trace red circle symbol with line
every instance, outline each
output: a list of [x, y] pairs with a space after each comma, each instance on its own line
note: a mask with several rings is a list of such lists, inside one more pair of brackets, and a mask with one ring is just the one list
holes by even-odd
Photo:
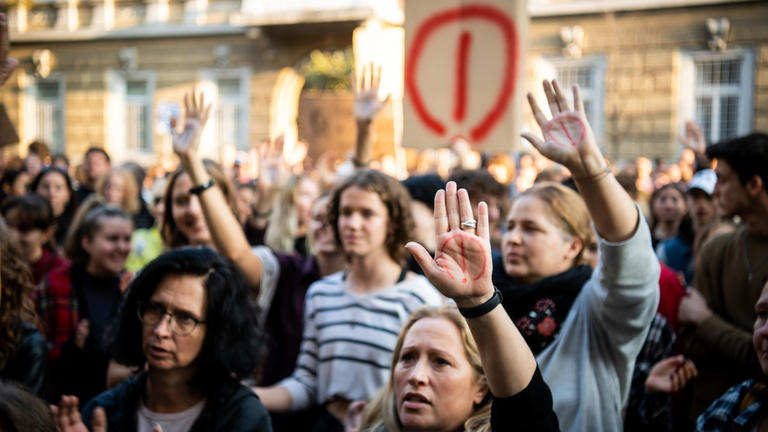
[[[442, 11], [427, 18], [416, 31], [406, 56], [405, 73], [405, 89], [409, 96], [417, 115], [426, 128], [439, 136], [443, 136], [446, 131], [445, 125], [428, 111], [416, 83], [417, 69], [425, 44], [436, 30], [454, 21], [477, 19], [488, 21], [500, 28], [504, 42], [504, 52], [506, 57], [504, 78], [498, 95], [493, 105], [476, 126], [471, 127], [469, 135], [473, 142], [482, 141], [501, 119], [508, 106], [514, 91], [517, 66], [517, 50], [518, 38], [514, 22], [503, 12], [488, 5], [468, 5]], [[457, 75], [456, 102], [454, 109], [454, 119], [459, 120], [463, 119], [466, 103], [467, 60], [471, 36], [465, 32], [460, 36], [456, 76]]]
[[[461, 251], [461, 273], [465, 273], [467, 270], [467, 265], [465, 255], [465, 248], [464, 244], [465, 240], [474, 243], [475, 247], [480, 250], [484, 250], [482, 243], [476, 238], [466, 237], [460, 234], [454, 234], [444, 240], [439, 249], [439, 253], [435, 260], [439, 260], [441, 256], [448, 247], [449, 243], [455, 243], [457, 247], [459, 247]], [[483, 255], [482, 265], [478, 274], [474, 276], [470, 275], [473, 281], [479, 280], [485, 273], [487, 264], [485, 255]], [[450, 270], [441, 266], [452, 280], [457, 280]], [[463, 277], [462, 282], [467, 283], [468, 281], [466, 277]]]

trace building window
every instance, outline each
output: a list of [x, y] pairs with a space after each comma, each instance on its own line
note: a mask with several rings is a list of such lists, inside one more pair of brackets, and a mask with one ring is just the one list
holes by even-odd
[[128, 150], [132, 151], [149, 152], [153, 152], [152, 138], [153, 136], [151, 127], [152, 117], [152, 99], [151, 86], [148, 78], [144, 77], [130, 78], [125, 81], [126, 146]]
[[219, 143], [223, 145], [232, 146], [239, 149], [248, 148], [240, 142], [243, 125], [242, 113], [244, 112], [244, 102], [242, 96], [242, 83], [240, 77], [223, 77], [216, 80], [218, 99], [215, 110], [216, 126], [216, 138]]
[[713, 143], [748, 133], [752, 128], [752, 94], [754, 90], [754, 53], [749, 50], [732, 50], [721, 53], [705, 52], [683, 54], [683, 72], [681, 76], [683, 122], [687, 119], [693, 119], [701, 126], [707, 142]]
[[47, 142], [54, 153], [64, 153], [65, 149], [64, 130], [64, 84], [63, 79], [48, 78], [50, 79], [36, 81], [34, 85], [34, 106], [32, 134], [37, 138]]
[[203, 141], [220, 149], [227, 148], [246, 151], [250, 148], [249, 137], [250, 72], [246, 67], [236, 69], [212, 69], [201, 71], [202, 90], [206, 93], [206, 101], [210, 96], [213, 106], [210, 121], [210, 136], [204, 132]]
[[153, 71], [137, 71], [128, 73], [117, 70], [113, 70], [108, 73], [107, 78], [108, 97], [106, 122], [108, 131], [107, 138], [107, 149], [118, 160], [128, 159], [143, 163], [150, 163], [155, 154], [153, 120], [154, 107], [155, 75]]
[[[576, 59], [562, 57], [556, 58], [546, 58], [541, 61], [538, 69], [542, 78], [557, 78], [564, 89], [569, 89], [574, 85], [579, 85], [586, 115], [596, 137], [600, 137], [603, 129], [604, 113], [603, 109], [605, 64], [603, 57], [597, 56], [590, 56]], [[570, 89], [566, 94], [571, 95]]]

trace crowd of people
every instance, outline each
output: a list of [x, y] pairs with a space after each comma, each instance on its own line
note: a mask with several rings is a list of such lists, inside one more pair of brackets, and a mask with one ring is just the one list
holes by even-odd
[[[261, 145], [255, 175], [202, 158], [197, 147], [211, 107], [195, 92], [184, 95], [184, 123], [172, 136], [179, 167], [170, 172], [114, 162], [102, 147], [89, 148], [77, 168], [38, 140], [23, 159], [6, 161], [0, 169], [0, 430], [83, 431], [470, 431], [765, 430], [768, 369], [768, 135], [757, 133], [707, 145], [697, 125], [688, 122], [677, 164], [639, 158], [623, 165], [606, 160], [586, 118], [578, 87], [564, 90], [556, 80], [543, 82], [545, 101], [528, 96], [529, 107], [543, 134], [524, 133], [533, 150], [523, 155], [487, 157], [458, 142], [437, 156], [426, 151], [413, 161], [406, 179], [397, 180], [372, 159], [371, 124], [387, 101], [377, 95], [381, 71], [371, 65], [354, 85], [357, 146], [347, 162], [287, 165], [281, 140]], [[0, 86], [18, 63], [8, 57], [7, 23], [0, 13]]]

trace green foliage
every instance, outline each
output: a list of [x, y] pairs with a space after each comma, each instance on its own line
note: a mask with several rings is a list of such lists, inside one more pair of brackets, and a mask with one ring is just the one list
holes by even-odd
[[304, 89], [332, 90], [333, 91], [350, 91], [349, 75], [354, 71], [354, 59], [351, 49], [328, 52], [324, 52], [319, 50], [315, 50], [310, 53], [309, 61], [303, 66], [301, 71], [305, 78], [305, 82]]

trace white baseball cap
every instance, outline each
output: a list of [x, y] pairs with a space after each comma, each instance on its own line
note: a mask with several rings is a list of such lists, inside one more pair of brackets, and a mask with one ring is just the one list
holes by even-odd
[[686, 191], [690, 191], [693, 189], [699, 189], [703, 191], [708, 195], [712, 195], [714, 191], [717, 180], [717, 174], [711, 169], [705, 169], [697, 172], [691, 178]]

